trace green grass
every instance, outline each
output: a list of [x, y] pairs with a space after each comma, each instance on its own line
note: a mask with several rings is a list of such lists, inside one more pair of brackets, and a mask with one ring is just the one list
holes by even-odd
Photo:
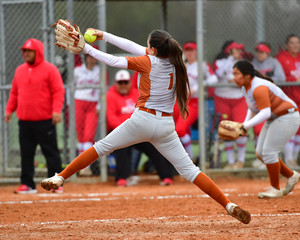
[[[248, 132], [248, 139], [246, 147], [245, 166], [246, 167], [250, 167], [252, 166], [252, 162], [256, 159], [255, 150], [254, 135], [252, 129]], [[221, 163], [221, 167], [225, 166], [227, 164], [227, 160], [226, 153], [224, 149], [223, 143], [221, 143], [220, 147], [222, 150], [221, 154], [221, 158], [220, 163]], [[198, 155], [199, 157], [199, 145], [197, 144], [193, 144], [193, 151], [195, 159]], [[213, 146], [210, 146], [210, 151], [213, 152]], [[207, 152], [207, 163], [209, 163], [209, 159], [208, 154]], [[236, 145], [235, 147], [235, 152], [237, 152]]]

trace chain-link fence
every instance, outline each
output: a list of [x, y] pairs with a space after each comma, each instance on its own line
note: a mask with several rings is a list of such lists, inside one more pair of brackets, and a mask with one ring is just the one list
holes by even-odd
[[[17, 118], [14, 116], [10, 125], [4, 122], [4, 115], [11, 84], [15, 70], [23, 61], [20, 48], [28, 38], [36, 38], [44, 42], [45, 59], [57, 65], [62, 75], [67, 91], [63, 118], [63, 122], [57, 126], [59, 147], [64, 164], [68, 164], [77, 151], [79, 124], [75, 122], [76, 117], [75, 100], [74, 96], [76, 89], [73, 76], [75, 63], [85, 62], [83, 54], [76, 56], [62, 51], [54, 46], [54, 31], [50, 26], [60, 18], [69, 19], [80, 26], [82, 32], [89, 27], [101, 28], [112, 33], [135, 41], [140, 44], [145, 45], [149, 32], [155, 29], [165, 28], [181, 45], [188, 40], [196, 40], [196, 34], [203, 34], [203, 59], [212, 65], [224, 42], [228, 40], [233, 40], [239, 43], [244, 43], [246, 52], [254, 54], [254, 48], [259, 41], [268, 41], [272, 47], [271, 55], [276, 55], [280, 50], [285, 48], [285, 41], [287, 36], [292, 33], [299, 34], [300, 30], [299, 19], [300, 2], [296, 0], [282, 1], [212, 1], [200, 1], [202, 5], [203, 32], [197, 32], [196, 13], [197, 1], [98, 1], [94, 0], [84, 1], [26, 0], [0, 0], [0, 82], [1, 110], [0, 121], [1, 127], [0, 148], [1, 176], [18, 176], [20, 169], [20, 154], [19, 150]], [[211, 162], [222, 161], [217, 167], [223, 167], [222, 162], [227, 160], [223, 155], [220, 160], [216, 160], [223, 151], [221, 143], [215, 141], [215, 133], [212, 129], [219, 120], [214, 110], [213, 99], [206, 98], [206, 107], [198, 114], [205, 114], [208, 133], [206, 149], [201, 149], [195, 144], [195, 152], [207, 151], [207, 166], [216, 167]], [[39, 149], [36, 155], [36, 167], [43, 170], [36, 172], [45, 172], [45, 161]], [[250, 137], [247, 144], [247, 159], [254, 160], [254, 139]], [[119, 69], [108, 68], [108, 85], [112, 85], [115, 72]], [[107, 52], [115, 54], [124, 53], [112, 45], [107, 45]], [[105, 123], [97, 118], [99, 128], [95, 128], [95, 139], [99, 138], [101, 125]], [[98, 90], [100, 85], [94, 84], [91, 89]], [[295, 90], [296, 94], [300, 99], [300, 93]], [[296, 89], [297, 82], [291, 88]], [[100, 93], [104, 95], [105, 89]], [[289, 83], [281, 83], [282, 86]], [[246, 166], [252, 166], [249, 162]], [[84, 124], [81, 125], [83, 131]]]

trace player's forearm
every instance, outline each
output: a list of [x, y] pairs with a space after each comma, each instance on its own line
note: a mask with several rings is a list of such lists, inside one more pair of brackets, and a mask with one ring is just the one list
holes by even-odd
[[243, 125], [245, 129], [248, 129], [257, 125], [270, 118], [271, 116], [271, 111], [270, 107], [269, 107], [262, 109], [261, 111], [252, 118], [249, 120], [244, 122]]
[[103, 32], [103, 40], [120, 48], [121, 49], [126, 51], [132, 54], [139, 56], [145, 55], [146, 53], [146, 48], [134, 42], [124, 38], [122, 38], [106, 32]]
[[12, 114], [15, 110], [16, 111], [18, 103], [17, 96], [11, 92], [6, 106], [6, 113]]
[[254, 113], [248, 108], [246, 116], [244, 122], [246, 122], [250, 120], [254, 115]]
[[87, 54], [91, 56], [99, 61], [104, 63], [107, 65], [114, 67], [122, 68], [126, 68], [126, 70], [128, 66], [128, 62], [126, 58], [124, 57], [117, 57], [110, 54], [105, 53], [94, 48], [88, 44], [85, 44], [83, 51]]

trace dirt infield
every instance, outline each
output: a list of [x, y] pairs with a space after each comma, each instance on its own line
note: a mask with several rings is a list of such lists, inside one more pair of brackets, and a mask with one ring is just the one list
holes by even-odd
[[[112, 178], [108, 183], [78, 184], [66, 182], [63, 194], [57, 194], [49, 193], [38, 187], [38, 194], [28, 195], [18, 195], [12, 193], [16, 186], [0, 186], [0, 239], [24, 239], [28, 240], [69, 239], [187, 239], [288, 239], [300, 239], [300, 183], [295, 187], [294, 192], [280, 199], [262, 200], [257, 198], [257, 193], [268, 186], [268, 179], [252, 179], [226, 178], [214, 180], [230, 199], [251, 212], [252, 220], [250, 224], [245, 225], [228, 215], [223, 208], [205, 195], [195, 186], [177, 175], [173, 186], [159, 186], [159, 179], [143, 179], [138, 185], [124, 188], [115, 187]], [[284, 186], [286, 180], [282, 180], [281, 185]]]

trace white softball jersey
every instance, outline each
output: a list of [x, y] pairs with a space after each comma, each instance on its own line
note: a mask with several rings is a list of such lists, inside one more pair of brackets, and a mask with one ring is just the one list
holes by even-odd
[[[191, 63], [193, 64], [186, 63], [187, 72], [189, 80], [190, 88], [193, 94], [192, 94], [191, 98], [198, 98], [198, 85], [199, 87], [198, 80], [198, 64], [197, 62]], [[203, 65], [203, 74], [204, 84], [207, 85], [217, 83], [218, 79], [217, 79], [216, 75], [211, 72], [207, 63], [204, 62]]]
[[[232, 57], [234, 56], [228, 56], [230, 57], [216, 60], [216, 64], [217, 68], [215, 72], [217, 76], [220, 83], [227, 83], [232, 80], [233, 80], [233, 66], [238, 61]], [[238, 99], [243, 97], [243, 94], [240, 88], [234, 87], [219, 87], [215, 89], [215, 94], [219, 97], [230, 99]]]
[[139, 74], [138, 80], [139, 98], [136, 107], [144, 107], [161, 111], [161, 112], [172, 113], [173, 109], [176, 99], [175, 88], [176, 80], [175, 71], [175, 67], [170, 63], [169, 59], [165, 58], [159, 58], [152, 56], [148, 56], [144, 56], [134, 57], [126, 57], [128, 61], [128, 69], [135, 70], [143, 74]]
[[[92, 70], [87, 69], [85, 65], [85, 64], [82, 65], [74, 69], [74, 77], [75, 85], [76, 87], [92, 85], [99, 85], [100, 81], [100, 68], [97, 64]], [[100, 90], [95, 88], [87, 88], [83, 89], [78, 89], [75, 91], [74, 98], [78, 100], [81, 100], [94, 102], [98, 102], [98, 101], [100, 97]]]

